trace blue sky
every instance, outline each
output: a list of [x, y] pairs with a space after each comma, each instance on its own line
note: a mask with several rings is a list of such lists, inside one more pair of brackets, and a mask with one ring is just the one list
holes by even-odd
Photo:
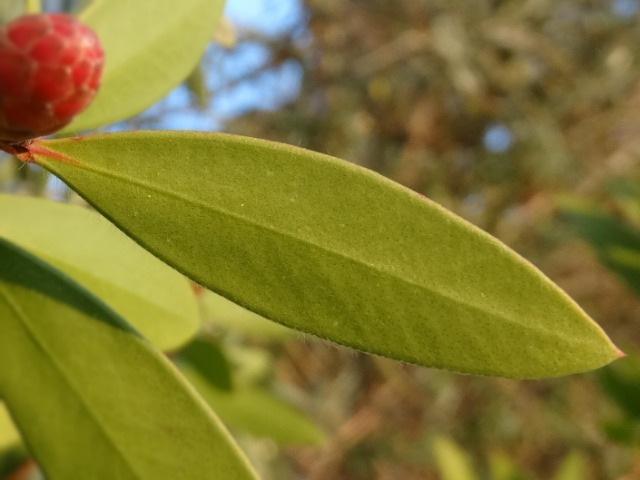
[[[274, 109], [297, 98], [302, 77], [302, 68], [294, 61], [285, 62], [277, 68], [261, 70], [261, 66], [269, 63], [269, 50], [257, 42], [242, 42], [232, 52], [215, 45], [210, 47], [202, 62], [208, 85], [213, 94], [208, 107], [202, 111], [196, 112], [189, 108], [191, 97], [189, 91], [183, 86], [177, 88], [163, 101], [146, 112], [149, 117], [161, 117], [160, 121], [154, 123], [152, 127], [162, 129], [217, 130], [222, 129], [225, 120], [246, 112], [258, 109]], [[305, 15], [300, 0], [228, 0], [224, 14], [232, 23], [238, 36], [242, 37], [243, 32], [256, 32], [268, 37], [278, 37], [295, 30], [297, 36], [305, 36]], [[258, 76], [250, 74], [260, 69]], [[246, 77], [247, 81], [237, 81]], [[231, 84], [234, 88], [226, 88]]]
[[[204, 111], [195, 113], [185, 107], [190, 103], [189, 92], [183, 87], [176, 89], [162, 105], [151, 109], [150, 113], [158, 113], [168, 106], [173, 113], [163, 115], [163, 120], [155, 127], [173, 129], [220, 130], [225, 120], [254, 109], [274, 109], [289, 101], [295, 101], [298, 95], [303, 72], [299, 65], [293, 61], [285, 63], [276, 69], [269, 69], [238, 84], [237, 79], [244, 78], [269, 61], [269, 51], [257, 42], [247, 42], [242, 44], [231, 53], [215, 46], [210, 48], [204, 62], [209, 86], [214, 93], [208, 108]], [[305, 36], [305, 15], [301, 0], [228, 0], [225, 13], [237, 30], [239, 35], [246, 31], [256, 31], [266, 36], [277, 37], [297, 28], [297, 35]], [[507, 152], [516, 141], [509, 127], [503, 124], [497, 124], [489, 127], [485, 133], [484, 142], [488, 151], [495, 153]], [[640, 0], [609, 0], [610, 7], [620, 18], [630, 18], [636, 16], [640, 7]], [[234, 88], [222, 88], [232, 83]]]

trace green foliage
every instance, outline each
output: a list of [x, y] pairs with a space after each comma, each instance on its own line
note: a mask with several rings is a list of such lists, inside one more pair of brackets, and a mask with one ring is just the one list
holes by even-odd
[[521, 471], [521, 469], [508, 455], [503, 452], [494, 452], [490, 457], [489, 462], [490, 476], [491, 480], [527, 480], [531, 478]]
[[215, 383], [207, 380], [204, 375], [192, 368], [183, 367], [182, 372], [204, 399], [228, 426], [257, 436], [270, 438], [280, 444], [318, 444], [324, 440], [324, 435], [320, 429], [304, 415], [276, 397], [255, 386], [247, 386], [241, 385], [229, 391], [217, 387]]
[[197, 338], [192, 342], [180, 351], [179, 360], [188, 363], [190, 367], [214, 387], [223, 391], [228, 391], [232, 390], [232, 386], [231, 368], [228, 360], [222, 349], [215, 343], [208, 339]]
[[7, 410], [1, 403], [0, 406], [0, 453], [20, 443], [20, 436], [15, 428]]
[[[599, 368], [622, 355], [602, 331], [568, 296], [530, 264], [495, 239], [435, 203], [369, 171], [327, 156], [273, 142], [215, 134], [138, 132], [34, 142], [29, 159], [60, 177], [143, 248], [135, 245], [101, 217], [81, 208], [0, 195], [0, 393], [31, 453], [50, 479], [85, 478], [97, 479], [256, 478], [255, 473], [214, 412], [231, 428], [286, 444], [317, 444], [326, 439], [322, 427], [274, 394], [266, 379], [273, 360], [262, 350], [230, 347], [208, 335], [215, 325], [237, 323], [244, 332], [282, 339], [302, 331], [370, 353], [417, 364], [476, 374], [522, 378], [559, 376]], [[350, 158], [370, 157], [369, 164], [399, 157], [402, 182], [417, 188], [428, 183], [434, 192], [473, 192], [474, 184], [454, 173], [465, 168], [438, 165], [429, 179], [411, 160], [429, 158], [455, 144], [465, 153], [442, 155], [458, 162], [479, 139], [499, 101], [481, 98], [513, 87], [523, 107], [509, 109], [534, 119], [530, 153], [508, 164], [503, 156], [478, 155], [481, 167], [467, 176], [494, 184], [515, 181], [518, 186], [496, 196], [496, 210], [512, 208], [527, 188], [535, 198], [540, 180], [569, 169], [570, 156], [564, 151], [556, 122], [570, 124], [585, 104], [607, 103], [607, 95], [582, 92], [576, 108], [552, 101], [559, 118], [537, 110], [544, 84], [563, 84], [566, 74], [549, 48], [525, 23], [550, 25], [538, 4], [519, 30], [509, 30], [512, 20], [487, 24], [492, 8], [476, 4], [467, 10], [474, 22], [461, 22], [455, 13], [435, 12], [428, 36], [417, 30], [396, 42], [396, 30], [372, 56], [340, 44], [340, 56], [348, 49], [353, 61], [331, 61], [336, 52], [323, 57], [322, 82], [336, 85], [328, 99], [348, 104], [364, 94], [370, 108], [330, 120], [327, 151], [340, 151]], [[203, 107], [208, 97], [198, 64], [222, 12], [222, 0], [92, 0], [79, 15], [100, 34], [107, 54], [104, 82], [95, 103], [65, 131], [69, 132], [104, 126], [140, 113], [185, 79]], [[574, 212], [569, 219], [596, 248], [602, 261], [640, 291], [640, 234], [610, 217]], [[629, 359], [599, 374], [603, 391], [621, 408], [621, 416], [603, 427], [612, 438], [632, 444], [637, 441], [638, 364]], [[471, 456], [446, 437], [437, 437], [432, 445], [435, 462], [444, 480], [476, 480]], [[0, 476], [26, 457], [10, 417], [0, 407]], [[184, 376], [159, 351], [174, 351], [193, 338], [200, 324], [189, 282], [152, 255], [249, 310], [210, 292], [201, 293], [207, 331], [172, 356]], [[512, 458], [493, 455], [488, 469], [493, 480], [531, 479]], [[323, 118], [310, 108], [287, 133], [298, 142], [301, 129], [320, 146]], [[579, 452], [563, 457], [555, 480], [585, 479], [587, 462]], [[406, 63], [414, 71], [407, 77], [381, 74], [393, 65], [384, 56], [412, 56], [424, 48], [430, 53]], [[406, 91], [420, 92], [419, 100], [403, 97], [417, 112], [391, 111], [391, 99]], [[622, 91], [623, 77], [614, 51], [602, 56], [618, 74], [610, 92]], [[431, 66], [422, 64], [431, 56], [443, 63], [450, 87]], [[0, 6], [0, 20], [22, 10], [22, 2]], [[319, 34], [314, 41], [354, 39], [343, 25], [345, 35]], [[471, 46], [488, 35], [491, 46], [472, 56]], [[539, 62], [557, 75], [555, 83], [536, 73]], [[380, 369], [388, 378], [401, 383], [405, 371]], [[399, 2], [396, 11], [422, 9], [420, 2]], [[494, 227], [500, 215], [490, 211], [482, 221]], [[352, 65], [358, 79], [348, 79], [340, 65]], [[348, 6], [339, 0], [325, 5], [326, 12]], [[404, 136], [409, 147], [400, 156], [396, 142]], [[460, 117], [442, 122], [452, 104]], [[15, 173], [6, 167], [0, 174], [2, 184]], [[357, 18], [355, 3], [341, 17]], [[542, 151], [546, 152], [540, 168], [531, 167]], [[400, 388], [389, 395], [402, 407]], [[289, 45], [274, 57], [282, 59], [293, 50]], [[372, 0], [366, 7], [378, 11], [381, 3]], [[296, 61], [317, 57], [296, 52]], [[637, 213], [637, 205], [628, 201], [626, 211]], [[370, 125], [375, 117], [382, 117], [374, 132]], [[547, 92], [549, 99], [563, 98], [559, 93]], [[355, 138], [359, 146], [342, 149]], [[341, 386], [354, 388], [350, 376]]]
[[471, 463], [467, 455], [461, 448], [448, 438], [441, 437], [434, 439], [432, 449], [442, 480], [477, 480], [478, 478], [471, 467]]
[[202, 479], [215, 470], [222, 478], [237, 479], [256, 478], [218, 420], [187, 387], [165, 358], [128, 327], [124, 321], [74, 282], [23, 250], [0, 238], [0, 257], [3, 261], [0, 277], [0, 315], [3, 333], [0, 337], [0, 365], [13, 367], [0, 369], [0, 394], [50, 479], [74, 478], [163, 479], [187, 478]]
[[579, 452], [572, 452], [565, 458], [555, 474], [552, 480], [584, 480], [587, 476], [587, 462], [585, 456]]
[[203, 316], [203, 321], [214, 327], [221, 327], [231, 329], [237, 332], [241, 332], [249, 336], [279, 340], [291, 337], [297, 335], [302, 336], [295, 331], [284, 327], [279, 324], [268, 320], [210, 291], [204, 291], [201, 296], [201, 308]]
[[217, 134], [140, 132], [38, 142], [32, 150], [36, 162], [58, 176], [141, 245], [201, 284], [274, 321], [354, 348], [409, 362], [470, 373], [521, 378], [564, 375], [596, 368], [612, 361], [619, 354], [601, 330], [573, 302], [529, 264], [484, 233], [427, 200], [371, 172], [319, 154], [279, 144]]
[[637, 421], [640, 420], [640, 386], [640, 360], [635, 356], [630, 356], [615, 364], [598, 372], [598, 377], [604, 390], [625, 413]]
[[193, 71], [212, 36], [212, 32], [220, 17], [224, 4], [224, 0], [182, 0], [178, 2], [171, 0], [137, 1], [124, 0], [95, 0], [78, 16], [97, 32], [105, 51], [105, 67], [100, 92], [93, 104], [73, 121], [64, 131], [71, 132], [93, 128], [128, 118], [142, 111], [165, 95]]
[[[468, 454], [452, 440], [446, 437], [436, 437], [432, 443], [433, 456], [442, 480], [475, 480], [482, 478], [476, 473]], [[522, 470], [513, 460], [503, 453], [495, 453], [491, 456], [488, 479], [493, 480], [524, 480], [534, 478]], [[578, 451], [573, 451], [566, 455], [558, 466], [552, 478], [554, 480], [583, 480], [587, 478], [587, 461], [584, 455]]]
[[187, 281], [180, 275], [131, 241], [102, 217], [84, 208], [30, 198], [0, 195], [0, 235], [43, 259], [68, 275], [104, 301], [146, 337], [155, 343], [162, 351], [176, 349], [190, 339], [196, 332], [199, 326], [199, 316], [194, 295]]
[[619, 414], [603, 421], [603, 430], [610, 439], [623, 445], [634, 446], [640, 445], [640, 408], [638, 400], [640, 396], [640, 361], [637, 354], [633, 354], [618, 362], [596, 373], [603, 391], [619, 409]]
[[0, 5], [0, 22], [4, 23], [9, 21], [14, 18], [24, 13], [26, 3], [22, 2], [2, 2]]
[[613, 217], [596, 212], [583, 209], [565, 210], [564, 215], [565, 219], [576, 231], [579, 235], [594, 247], [601, 262], [615, 273], [621, 276], [636, 293], [640, 294], [640, 233]]

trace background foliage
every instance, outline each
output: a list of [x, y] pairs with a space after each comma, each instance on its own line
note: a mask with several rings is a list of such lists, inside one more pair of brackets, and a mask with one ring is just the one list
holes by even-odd
[[[311, 418], [290, 423], [298, 438], [246, 420], [248, 413], [217, 407], [265, 478], [362, 479], [488, 478], [631, 479], [640, 475], [638, 392], [640, 381], [637, 353], [640, 349], [638, 285], [640, 212], [638, 193], [640, 75], [638, 3], [633, 1], [503, 1], [461, 2], [429, 0], [305, 0], [301, 19], [276, 35], [237, 27], [226, 46], [212, 45], [188, 83], [162, 103], [117, 128], [180, 126], [187, 113], [191, 125], [222, 125], [226, 131], [287, 142], [339, 157], [378, 171], [422, 193], [493, 234], [535, 263], [584, 307], [630, 357], [594, 374], [545, 381], [525, 382], [461, 376], [365, 356], [271, 326], [207, 293], [200, 297], [207, 338], [221, 351], [222, 365], [248, 395], [276, 394], [309, 413]], [[288, 90], [267, 91], [269, 109], [248, 107], [231, 118], [211, 118], [211, 108], [220, 97], [243, 91], [264, 91], [270, 77], [286, 68], [299, 73], [301, 81]], [[4, 159], [0, 161], [0, 186], [5, 192], [74, 197], [39, 171]], [[260, 48], [262, 61], [229, 75], [226, 68], [249, 48]], [[0, 466], [19, 464], [25, 456], [18, 446], [0, 457]], [[228, 402], [229, 407], [255, 409], [261, 402]], [[290, 441], [313, 442], [321, 438], [325, 441], [316, 446], [290, 447]]]
[[[237, 83], [258, 83], [261, 72], [295, 60], [303, 72], [299, 97], [274, 112], [252, 111], [225, 124], [228, 131], [281, 140], [329, 153], [379, 171], [433, 199], [497, 236], [536, 264], [578, 301], [631, 356], [597, 375], [578, 376], [557, 381], [521, 382], [468, 378], [387, 364], [370, 358], [347, 361], [353, 376], [368, 386], [353, 398], [347, 396], [337, 424], [343, 426], [324, 451], [297, 452], [293, 458], [314, 478], [435, 478], [441, 446], [428, 461], [421, 453], [435, 431], [456, 440], [474, 460], [473, 470], [494, 473], [494, 478], [550, 478], [571, 452], [580, 452], [570, 461], [584, 464], [586, 475], [566, 478], [634, 478], [640, 475], [636, 420], [623, 399], [637, 404], [637, 360], [632, 357], [640, 345], [640, 304], [636, 296], [639, 243], [628, 240], [627, 230], [638, 231], [638, 194], [640, 67], [638, 2], [628, 1], [490, 1], [482, 2], [418, 1], [304, 1], [308, 28], [302, 35], [297, 25], [279, 38], [262, 38], [254, 32], [238, 32], [238, 48], [256, 41], [269, 47], [269, 62]], [[322, 355], [319, 369], [330, 384], [338, 384], [344, 371], [328, 358], [333, 348], [319, 344], [312, 353], [296, 345], [294, 365]], [[613, 274], [602, 265], [603, 237], [625, 247], [603, 264], [622, 276]], [[606, 215], [618, 228], [586, 218], [588, 228], [577, 223], [576, 213]], [[317, 385], [306, 373], [292, 377], [302, 386]], [[608, 383], [609, 376], [622, 382], [619, 389]], [[580, 233], [597, 247], [595, 251], [579, 238]], [[504, 462], [518, 465], [508, 475]]]

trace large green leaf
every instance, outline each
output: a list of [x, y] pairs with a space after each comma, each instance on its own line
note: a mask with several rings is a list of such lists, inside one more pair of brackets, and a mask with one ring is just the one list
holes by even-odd
[[134, 332], [114, 313], [70, 279], [17, 246], [0, 239], [0, 365], [0, 395], [6, 402], [19, 429], [50, 480], [81, 478], [100, 480], [150, 479], [161, 480], [218, 478], [231, 479], [248, 479], [256, 477], [224, 428], [165, 358]]
[[327, 156], [284, 145], [228, 135], [175, 132], [138, 132], [36, 142], [31, 145], [32, 160], [64, 179], [74, 189], [144, 247], [200, 283], [269, 319], [358, 349], [409, 362], [470, 373], [517, 377], [557, 376], [597, 368], [620, 355], [601, 329], [570, 299], [535, 268], [493, 238], [426, 199], [374, 173]]
[[93, 128], [128, 118], [140, 112], [154, 103], [185, 79], [195, 68], [205, 49], [220, 18], [225, 0], [95, 0], [80, 15], [81, 19], [96, 31], [105, 49], [105, 67], [102, 84], [94, 102], [86, 111], [79, 115], [65, 131], [75, 131]]
[[183, 276], [171, 269], [134, 243], [99, 215], [84, 208], [31, 198], [0, 195], [0, 235], [43, 259], [63, 271], [107, 303], [139, 331], [162, 349], [169, 350], [179, 347], [195, 334], [199, 326], [198, 306], [188, 281]]

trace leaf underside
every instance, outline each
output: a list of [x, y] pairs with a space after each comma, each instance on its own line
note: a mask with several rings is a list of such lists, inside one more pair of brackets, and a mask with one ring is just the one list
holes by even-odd
[[0, 392], [25, 440], [49, 479], [89, 478], [98, 480], [195, 479], [210, 478], [213, 471], [219, 478], [244, 480], [256, 477], [226, 431], [165, 358], [134, 332], [114, 313], [70, 279], [24, 250], [0, 238], [0, 332]]
[[99, 215], [84, 208], [34, 198], [0, 195], [0, 236], [18, 245], [63, 271], [114, 309], [133, 326], [162, 350], [173, 350], [187, 342], [199, 329], [199, 315], [197, 302], [188, 281], [180, 274], [167, 266], [134, 243]]
[[597, 368], [615, 359], [620, 354], [603, 332], [575, 303], [530, 264], [485, 233], [428, 200], [372, 172], [329, 157], [290, 146], [228, 135], [179, 132], [136, 132], [37, 142], [31, 147], [35, 162], [62, 178], [99, 211], [151, 252], [206, 287], [274, 321], [357, 349], [408, 362], [469, 373], [522, 378], [558, 376]]
[[142, 111], [162, 98], [187, 77], [198, 63], [222, 14], [224, 0], [135, 0], [94, 0], [80, 15], [80, 19], [96, 31], [105, 50], [105, 66], [99, 92], [91, 106], [77, 117], [64, 131], [73, 132], [94, 128], [126, 119]]

